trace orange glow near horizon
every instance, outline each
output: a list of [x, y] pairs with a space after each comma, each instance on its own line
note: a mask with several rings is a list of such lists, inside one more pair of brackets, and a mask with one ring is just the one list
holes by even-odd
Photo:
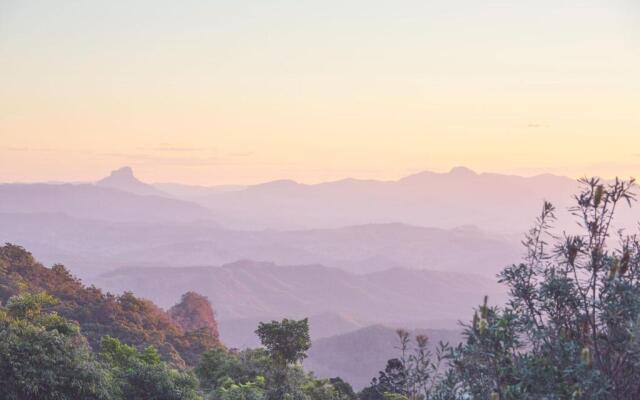
[[313, 6], [285, 0], [268, 5], [258, 2], [224, 2], [210, 4], [189, 0], [178, 10], [168, 2], [134, 1], [130, 7], [102, 3], [72, 4], [7, 1], [0, 9], [0, 182], [27, 181], [92, 181], [123, 165], [131, 165], [141, 179], [150, 182], [179, 182], [205, 185], [254, 183], [283, 178], [309, 183], [345, 178], [394, 179], [426, 169], [442, 172], [461, 164], [477, 171], [529, 175], [549, 173], [571, 176], [640, 176], [640, 34], [640, 8], [632, 1], [570, 2], [561, 7], [549, 0], [529, 5], [482, 7], [470, 0], [454, 5], [409, 1], [401, 7], [381, 1], [355, 1], [346, 6], [334, 0]]

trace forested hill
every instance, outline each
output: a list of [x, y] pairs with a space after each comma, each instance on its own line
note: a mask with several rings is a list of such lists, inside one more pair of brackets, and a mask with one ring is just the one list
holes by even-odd
[[0, 248], [0, 302], [5, 304], [11, 296], [24, 292], [37, 292], [44, 291], [58, 299], [59, 303], [53, 309], [64, 317], [78, 322], [84, 335], [94, 349], [98, 349], [102, 336], [110, 336], [141, 349], [152, 344], [158, 350], [164, 359], [178, 366], [195, 365], [201, 353], [212, 347], [221, 346], [219, 339], [217, 325], [210, 305], [204, 297], [190, 292], [183, 296], [181, 302], [166, 312], [150, 301], [139, 298], [128, 292], [118, 296], [103, 292], [98, 288], [84, 286], [81, 281], [71, 275], [64, 266], [58, 264], [49, 269], [37, 262], [29, 252], [18, 246], [8, 244]]

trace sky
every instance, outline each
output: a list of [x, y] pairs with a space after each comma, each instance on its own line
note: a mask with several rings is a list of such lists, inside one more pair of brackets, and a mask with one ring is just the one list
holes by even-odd
[[0, 0], [0, 182], [87, 181], [99, 179], [113, 169], [129, 164], [144, 181], [201, 184], [248, 184], [283, 178], [311, 183], [343, 178], [394, 179], [423, 170], [445, 171], [460, 164], [481, 171], [528, 175], [551, 173], [578, 177], [585, 175], [640, 177], [640, 3], [636, 0], [577, 1], [377, 0], [208, 0], [48, 1]]

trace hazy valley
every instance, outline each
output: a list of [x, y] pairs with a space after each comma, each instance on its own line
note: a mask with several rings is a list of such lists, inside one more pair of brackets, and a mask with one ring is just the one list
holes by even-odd
[[[168, 310], [190, 291], [207, 297], [215, 314], [215, 335], [229, 348], [254, 348], [261, 345], [255, 330], [260, 321], [309, 318], [310, 335], [313, 345], [304, 366], [321, 377], [340, 375], [360, 390], [397, 351], [396, 327], [429, 335], [431, 350], [439, 340], [455, 343], [461, 338], [459, 321], [468, 321], [472, 311], [487, 295], [495, 305], [507, 300], [507, 289], [496, 282], [496, 274], [506, 266], [520, 261], [525, 253], [520, 242], [524, 232], [539, 213], [543, 198], [563, 199], [577, 187], [574, 180], [549, 175], [530, 178], [476, 173], [460, 167], [445, 174], [425, 172], [393, 182], [346, 180], [316, 185], [302, 185], [286, 180], [251, 186], [198, 187], [175, 184], [150, 185], [136, 179], [131, 169], [124, 168], [93, 184], [0, 184], [0, 241], [22, 245], [47, 265], [62, 263], [86, 283], [117, 295], [135, 294]], [[558, 225], [573, 229], [561, 218]]]

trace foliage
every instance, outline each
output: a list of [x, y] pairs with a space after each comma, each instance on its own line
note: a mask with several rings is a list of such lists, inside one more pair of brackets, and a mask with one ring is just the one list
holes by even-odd
[[631, 205], [633, 181], [626, 182], [617, 180], [610, 184], [603, 184], [597, 179], [583, 179], [583, 191], [575, 197], [576, 205], [571, 210], [578, 220], [583, 233], [576, 235], [553, 235], [551, 231], [556, 209], [546, 202], [536, 225], [525, 238], [527, 257], [523, 263], [506, 268], [500, 275], [500, 280], [510, 289], [510, 302], [501, 310], [484, 304], [465, 331], [467, 342], [450, 351], [451, 368], [441, 385], [438, 399], [482, 398], [511, 399], [637, 399], [640, 395], [640, 329], [640, 245], [636, 236], [618, 233], [616, 246], [611, 230], [615, 210], [622, 202]]
[[245, 383], [237, 383], [230, 379], [224, 382], [220, 388], [219, 387], [212, 396], [213, 399], [226, 400], [261, 400], [265, 399], [264, 378], [260, 377], [254, 381], [249, 381]]
[[260, 324], [257, 331], [266, 348], [238, 351], [215, 348], [203, 354], [200, 363], [195, 370], [200, 380], [202, 388], [208, 393], [208, 397], [213, 400], [247, 399], [334, 400], [355, 400], [356, 397], [350, 385], [339, 378], [325, 379], [317, 379], [310, 374], [305, 373], [297, 363], [305, 357], [305, 354], [310, 345], [307, 320], [295, 321], [285, 319], [281, 322], [275, 321]]
[[299, 321], [284, 319], [281, 322], [277, 321], [272, 321], [268, 323], [261, 322], [258, 327], [256, 333], [267, 350], [271, 358], [275, 364], [282, 365], [294, 364], [300, 361], [306, 357], [306, 352], [310, 347], [310, 341], [308, 319], [304, 319]]
[[[2, 395], [9, 400], [55, 399], [154, 400], [200, 399], [203, 393], [211, 400], [355, 400], [355, 395], [350, 385], [339, 378], [320, 380], [304, 372], [299, 363], [305, 357], [310, 345], [308, 321], [283, 320], [260, 324], [257, 331], [266, 348], [238, 351], [225, 349], [219, 344], [215, 320], [207, 299], [194, 293], [187, 293], [168, 315], [151, 303], [126, 293], [121, 296], [104, 295], [96, 288], [86, 288], [61, 265], [48, 269], [35, 262], [31, 255], [19, 246], [7, 245], [0, 248], [0, 299], [6, 300], [6, 307], [0, 307], [0, 383], [3, 389]], [[199, 363], [193, 371], [186, 369], [183, 360]], [[47, 294], [42, 289], [50, 290], [56, 297]]]
[[[640, 244], [637, 235], [611, 234], [616, 209], [622, 204], [631, 204], [635, 197], [631, 190], [635, 182], [616, 180], [608, 185], [595, 178], [580, 180], [584, 189], [575, 197], [576, 205], [570, 209], [583, 233], [554, 235], [552, 229], [556, 209], [546, 201], [534, 228], [527, 234], [523, 243], [528, 251], [524, 262], [505, 268], [498, 279], [509, 288], [509, 302], [502, 308], [489, 306], [487, 297], [475, 312], [471, 324], [463, 326], [465, 342], [454, 347], [442, 344], [435, 356], [436, 361], [444, 361], [449, 368], [441, 375], [437, 374], [438, 368], [427, 360], [435, 357], [427, 352], [406, 357], [408, 334], [400, 331], [402, 358], [389, 360], [386, 369], [359, 395], [362, 400], [402, 399], [430, 399], [447, 400], [480, 399], [504, 400], [513, 399], [636, 399], [640, 397], [640, 313]], [[421, 382], [429, 381], [429, 390], [423, 390]], [[437, 379], [423, 380], [429, 375]]]
[[441, 370], [441, 363], [445, 356], [444, 352], [448, 350], [448, 344], [440, 343], [434, 355], [428, 348], [429, 339], [424, 335], [417, 335], [415, 339], [415, 346], [411, 347], [411, 338], [408, 332], [401, 329], [397, 331], [400, 344], [398, 348], [401, 357], [388, 360], [385, 370], [379, 372], [379, 376], [373, 379], [371, 385], [363, 390], [360, 394], [360, 398], [364, 400], [404, 399], [417, 400], [423, 400], [430, 399], [435, 386], [439, 381]]
[[[119, 296], [104, 294], [96, 287], [86, 287], [77, 279], [72, 276], [64, 266], [56, 265], [51, 268], [46, 268], [34, 260], [30, 253], [19, 246], [7, 244], [0, 247], [0, 302], [5, 302], [12, 296], [27, 292], [46, 292], [60, 300], [53, 308], [59, 315], [79, 323], [86, 338], [93, 349], [99, 348], [102, 336], [112, 336], [141, 350], [151, 344], [158, 350], [164, 359], [177, 366], [195, 365], [202, 353], [212, 347], [220, 345], [216, 330], [200, 329], [191, 331], [175, 321], [166, 313], [149, 301], [138, 298], [129, 292]], [[197, 311], [205, 314], [203, 301], [199, 298]], [[179, 306], [178, 310], [193, 309], [188, 304]], [[215, 325], [215, 320], [207, 323]]]
[[102, 350], [97, 358], [92, 352], [77, 323], [70, 321], [47, 309], [58, 303], [53, 297], [42, 292], [11, 297], [6, 306], [0, 308], [0, 385], [3, 399], [12, 400], [82, 399], [119, 400], [153, 399], [158, 400], [193, 400], [201, 398], [197, 395], [198, 382], [190, 372], [173, 369], [163, 362], [154, 347], [148, 347], [142, 352], [111, 337], [102, 338]]
[[80, 333], [78, 325], [51, 312], [43, 312], [44, 309], [56, 303], [52, 297], [42, 292], [11, 297], [5, 307], [0, 307], [0, 386], [3, 399], [11, 400], [52, 399], [111, 399], [111, 376], [92, 355], [85, 340]]
[[110, 337], [104, 337], [102, 341], [100, 357], [110, 369], [115, 378], [116, 388], [114, 389], [121, 398], [131, 400], [143, 400], [147, 399], [162, 400], [198, 399], [198, 381], [192, 373], [175, 369], [162, 362], [158, 353], [153, 347], [147, 347], [143, 352], [139, 352], [136, 348], [122, 343], [117, 339]]
[[204, 353], [195, 371], [200, 381], [201, 387], [208, 392], [215, 392], [224, 387], [228, 388], [230, 383], [243, 384], [247, 384], [253, 382], [263, 381], [265, 375], [269, 368], [269, 363], [268, 354], [262, 349], [248, 349], [240, 352], [233, 350], [228, 350], [221, 348], [214, 348]]
[[256, 331], [270, 358], [270, 367], [267, 374], [268, 379], [273, 383], [267, 393], [267, 400], [295, 399], [303, 398], [300, 383], [303, 379], [303, 373], [296, 368], [290, 368], [306, 357], [306, 352], [310, 347], [310, 341], [308, 320], [304, 319], [299, 321], [284, 319], [280, 321], [272, 321], [268, 323], [261, 322]]
[[334, 379], [324, 380], [309, 379], [307, 383], [304, 385], [303, 390], [310, 400], [353, 400], [355, 397], [353, 390], [350, 386], [344, 386], [345, 382], [338, 378], [332, 378]]

